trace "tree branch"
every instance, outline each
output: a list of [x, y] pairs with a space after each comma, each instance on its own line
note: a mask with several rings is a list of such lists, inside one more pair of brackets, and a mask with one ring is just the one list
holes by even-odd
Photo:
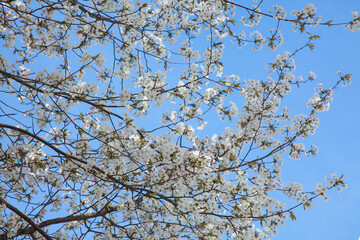
[[[39, 225], [35, 224], [33, 220], [23, 213], [18, 209], [7, 202], [1, 196], [0, 198], [0, 202], [1, 204], [5, 204], [5, 206], [27, 222], [33, 227], [30, 228], [34, 230], [32, 232], [38, 231], [44, 238], [48, 240], [52, 240], [52, 239]], [[0, 239], [6, 238], [6, 234], [2, 234], [4, 235], [0, 235]]]
[[[104, 216], [109, 213], [116, 211], [116, 208], [110, 207], [108, 207], [98, 212], [90, 213], [89, 214], [73, 215], [52, 219], [42, 222], [36, 226], [39, 228], [43, 228], [51, 225], [76, 221], [86, 220], [92, 218], [101, 217], [99, 216]], [[37, 230], [33, 227], [26, 227], [28, 228], [23, 228], [18, 230], [17, 235], [18, 236], [20, 235], [31, 234]], [[1, 236], [0, 234], [0, 238], [1, 240]]]

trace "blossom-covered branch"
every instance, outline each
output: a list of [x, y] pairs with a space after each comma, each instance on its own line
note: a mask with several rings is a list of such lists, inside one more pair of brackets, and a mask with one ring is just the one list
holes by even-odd
[[[3, 47], [0, 57], [0, 224], [0, 238], [92, 239], [268, 239], [275, 235], [278, 227], [289, 217], [295, 219], [294, 209], [301, 206], [312, 207], [315, 197], [327, 198], [326, 192], [336, 187], [340, 192], [347, 184], [335, 173], [310, 191], [305, 191], [299, 183], [283, 183], [281, 176], [282, 165], [288, 158], [297, 159], [317, 154], [317, 146], [305, 144], [303, 140], [315, 132], [319, 124], [318, 114], [329, 110], [333, 92], [340, 84], [349, 85], [351, 75], [339, 73], [339, 79], [332, 88], [318, 84], [312, 97], [303, 101], [309, 109], [306, 113], [293, 114], [285, 100], [292, 91], [317, 80], [314, 71], [303, 77], [296, 72], [295, 58], [300, 51], [313, 50], [315, 41], [321, 37], [311, 32], [298, 49], [280, 52], [264, 69], [264, 76], [258, 79], [249, 78], [249, 74], [228, 67], [225, 51], [232, 51], [242, 62], [250, 61], [241, 54], [242, 49], [250, 45], [254, 51], [277, 51], [286, 39], [281, 29], [294, 27], [299, 33], [307, 32], [309, 27], [342, 25], [351, 31], [359, 30], [360, 19], [355, 11], [350, 21], [344, 23], [322, 22], [313, 3], [306, 5], [303, 9], [291, 11], [291, 18], [284, 7], [277, 5], [265, 11], [260, 9], [266, 1], [261, 1], [254, 7], [227, 0], [197, 1], [193, 0], [135, 1], [18, 0], [0, 2], [0, 42]], [[278, 193], [292, 201], [292, 205], [286, 206]]]

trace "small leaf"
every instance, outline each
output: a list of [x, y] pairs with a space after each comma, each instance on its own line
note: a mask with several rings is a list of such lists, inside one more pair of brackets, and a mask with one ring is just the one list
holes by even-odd
[[307, 44], [307, 45], [310, 49], [312, 52], [315, 46], [314, 44], [310, 43]]
[[294, 221], [296, 221], [296, 216], [294, 215], [292, 211], [290, 211], [290, 218]]
[[235, 25], [235, 20], [228, 20], [228, 22], [233, 23], [231, 24]]
[[334, 20], [331, 20], [325, 23], [324, 24], [328, 25], [330, 28], [331, 24], [331, 22]]

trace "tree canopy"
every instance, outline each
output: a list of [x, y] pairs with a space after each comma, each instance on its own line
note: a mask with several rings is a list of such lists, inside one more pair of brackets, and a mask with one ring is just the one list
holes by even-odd
[[[296, 219], [294, 209], [312, 207], [314, 198], [327, 198], [326, 192], [331, 189], [342, 190], [346, 185], [340, 176], [333, 174], [313, 189], [307, 191], [298, 183], [283, 183], [281, 176], [281, 168], [284, 160], [318, 154], [316, 146], [306, 144], [303, 140], [314, 133], [319, 124], [318, 114], [328, 110], [335, 88], [349, 84], [351, 75], [338, 72], [339, 77], [329, 89], [318, 83], [311, 98], [305, 103], [309, 110], [305, 113], [293, 113], [284, 102], [288, 94], [316, 80], [316, 73], [310, 72], [306, 77], [295, 74], [295, 57], [298, 52], [315, 49], [314, 43], [320, 36], [308, 30], [317, 27], [330, 27], [342, 25], [352, 32], [360, 29], [360, 19], [356, 11], [348, 22], [322, 21], [313, 4], [307, 4], [301, 9], [289, 10], [277, 5], [263, 9], [264, 1], [196, 0], [113, 0], [78, 1], [74, 0], [12, 0], [0, 2], [0, 42], [4, 48], [0, 54], [0, 239], [270, 239], [287, 218]], [[267, 76], [262, 79], [246, 79], [235, 69], [227, 69], [224, 54], [228, 48], [240, 57], [247, 47], [257, 51], [278, 51], [278, 56], [261, 69]], [[294, 30], [307, 39], [295, 49], [279, 51], [286, 37], [280, 27]], [[217, 129], [209, 129], [208, 122], [218, 122]], [[282, 201], [284, 195], [293, 203], [289, 205]]]

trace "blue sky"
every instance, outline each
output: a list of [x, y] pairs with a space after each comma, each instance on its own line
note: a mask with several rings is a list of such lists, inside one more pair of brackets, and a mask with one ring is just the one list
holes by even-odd
[[[360, 163], [359, 159], [360, 153], [360, 128], [358, 123], [360, 116], [360, 32], [352, 33], [341, 27], [330, 28], [326, 27], [311, 28], [312, 32], [321, 35], [321, 40], [317, 41], [315, 49], [312, 53], [304, 52], [295, 57], [298, 72], [314, 71], [318, 76], [317, 81], [329, 86], [337, 80], [336, 71], [352, 74], [352, 84], [348, 87], [336, 89], [334, 96], [334, 101], [331, 105], [330, 111], [320, 114], [320, 126], [316, 133], [308, 139], [319, 147], [319, 154], [315, 157], [298, 161], [290, 160], [285, 162], [283, 170], [283, 180], [288, 181], [293, 181], [302, 183], [305, 189], [310, 189], [318, 182], [322, 181], [323, 177], [332, 173], [344, 174], [344, 179], [349, 188], [339, 194], [334, 191], [329, 193], [330, 198], [326, 203], [321, 199], [315, 200], [315, 207], [305, 211], [299, 208], [295, 211], [296, 221], [288, 220], [285, 226], [279, 227], [279, 234], [273, 239], [278, 240], [303, 240], [324, 239], [328, 240], [351, 239], [358, 239], [360, 235]], [[354, 0], [334, 1], [319, 1], [310, 1], [314, 4], [325, 21], [333, 19], [335, 23], [350, 20], [350, 13], [356, 11], [360, 12], [360, 1]], [[282, 5], [287, 9], [294, 7], [300, 8], [309, 1], [294, 1], [290, 2], [284, 1], [273, 1], [277, 4]], [[289, 33], [284, 45], [295, 36]], [[308, 95], [311, 91], [302, 93]]]

